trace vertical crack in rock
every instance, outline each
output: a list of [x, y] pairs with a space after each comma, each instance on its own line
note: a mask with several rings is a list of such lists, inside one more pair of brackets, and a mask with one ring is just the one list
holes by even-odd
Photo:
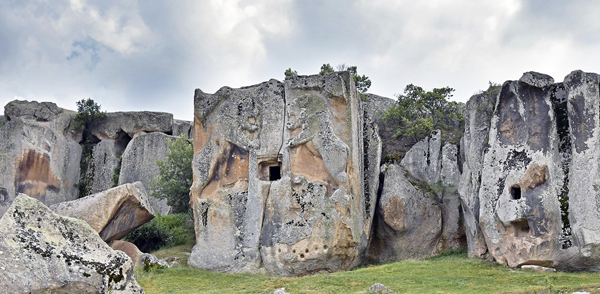
[[569, 198], [568, 194], [569, 190], [569, 167], [571, 163], [571, 141], [569, 129], [569, 122], [567, 104], [567, 93], [562, 83], [553, 85], [554, 89], [551, 92], [551, 99], [553, 106], [553, 110], [556, 117], [556, 126], [559, 138], [559, 152], [562, 168], [565, 176], [563, 185], [560, 191], [559, 198], [561, 214], [562, 230], [559, 238], [562, 249], [566, 249], [572, 246], [572, 235], [568, 212], [569, 208]]

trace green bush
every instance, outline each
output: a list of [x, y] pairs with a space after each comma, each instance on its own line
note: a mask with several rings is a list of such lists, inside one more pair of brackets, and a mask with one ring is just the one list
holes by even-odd
[[421, 87], [410, 84], [406, 86], [403, 94], [397, 96], [398, 100], [395, 106], [389, 108], [384, 118], [386, 122], [395, 126], [396, 130], [395, 138], [402, 137], [411, 139], [413, 144], [430, 135], [434, 131], [439, 129], [442, 133], [442, 140], [457, 145], [464, 132], [464, 117], [461, 110], [461, 104], [449, 100], [452, 95], [453, 89], [449, 87], [439, 88], [435, 88], [431, 91], [426, 91]]
[[189, 242], [193, 242], [195, 237], [193, 223], [191, 215], [183, 213], [178, 214], [164, 215], [159, 215], [153, 219], [127, 235], [124, 239], [134, 244], [143, 252], [149, 252], [168, 247], [179, 245], [183, 245]]

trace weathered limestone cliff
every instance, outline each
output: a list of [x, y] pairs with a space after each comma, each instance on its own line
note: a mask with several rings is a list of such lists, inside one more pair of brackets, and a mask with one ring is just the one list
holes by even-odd
[[[348, 269], [361, 263], [366, 252], [376, 198], [364, 196], [377, 190], [378, 181], [374, 175], [364, 175], [364, 165], [373, 170], [380, 162], [376, 126], [371, 123], [364, 129], [363, 113], [353, 80], [347, 71], [319, 76], [302, 76], [287, 78], [284, 84], [274, 80], [253, 86], [237, 89], [224, 87], [213, 95], [197, 90], [195, 97], [194, 145], [196, 154], [193, 161], [194, 179], [191, 204], [194, 211], [197, 243], [190, 257], [190, 264], [201, 268], [229, 272], [256, 272], [264, 270], [275, 275], [299, 275], [324, 271], [334, 271]], [[368, 134], [365, 140], [374, 148], [364, 155], [363, 130]], [[365, 189], [365, 180], [371, 185]]]

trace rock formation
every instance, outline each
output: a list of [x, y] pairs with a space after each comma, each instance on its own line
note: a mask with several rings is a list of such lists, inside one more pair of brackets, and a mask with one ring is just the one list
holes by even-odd
[[135, 280], [133, 263], [125, 253], [111, 249], [85, 221], [57, 215], [38, 201], [20, 193], [0, 220], [0, 292], [9, 293], [144, 293]]
[[55, 104], [47, 102], [43, 103], [20, 101], [13, 101], [5, 106], [5, 117], [10, 119], [0, 127], [0, 216], [4, 213], [18, 193], [25, 193], [39, 200], [48, 205], [65, 201], [76, 199], [78, 194], [77, 184], [79, 180], [79, 163], [81, 155], [81, 148], [77, 142], [70, 140], [70, 123], [75, 113], [58, 108]]
[[[85, 131], [86, 137], [82, 138], [82, 132], [74, 130], [73, 123], [76, 113], [59, 107], [54, 103], [46, 102], [41, 103], [15, 100], [5, 105], [5, 114], [0, 121], [0, 216], [4, 212], [18, 193], [26, 193], [48, 205], [76, 199], [80, 196], [102, 192], [119, 184], [130, 183], [140, 180], [145, 185], [159, 173], [155, 163], [156, 159], [165, 159], [167, 150], [165, 141], [173, 138], [170, 134], [183, 134], [187, 137], [191, 137], [192, 127], [191, 122], [175, 120], [170, 113], [150, 112], [125, 112], [107, 113], [105, 117], [95, 122]], [[170, 208], [165, 202], [151, 198], [152, 207], [163, 214], [169, 213]], [[130, 142], [137, 137], [142, 137], [135, 141], [137, 148], [130, 148], [131, 152], [124, 153]], [[139, 147], [141, 141], [145, 141], [146, 148]], [[126, 157], [125, 164], [122, 169], [122, 157]]]
[[[365, 191], [377, 191], [378, 180], [372, 175], [364, 175], [364, 164], [371, 170], [380, 162], [376, 128], [371, 124], [364, 128], [363, 112], [351, 75], [345, 72], [313, 76], [302, 76], [287, 78], [284, 84], [274, 80], [253, 86], [235, 89], [225, 87], [211, 95], [196, 89], [195, 103], [194, 147], [196, 154], [193, 161], [194, 179], [191, 204], [194, 212], [197, 242], [188, 263], [201, 268], [229, 272], [257, 272], [263, 270], [275, 275], [301, 275], [315, 272], [344, 270], [360, 264], [366, 252], [376, 197], [365, 198]], [[363, 158], [363, 130], [369, 135], [367, 141], [375, 145]], [[373, 184], [365, 189], [365, 179]]]
[[[149, 185], [150, 181], [154, 180], [158, 175], [158, 167], [156, 163], [157, 160], [165, 161], [169, 151], [168, 142], [176, 139], [176, 137], [168, 135], [158, 132], [137, 135], [129, 143], [123, 153], [122, 158], [119, 180], [119, 185], [140, 181], [148, 192], [152, 191]], [[168, 214], [171, 209], [168, 205], [166, 199], [158, 199], [149, 195], [150, 205], [154, 211], [158, 212], [162, 215]]]
[[400, 166], [396, 164], [384, 165], [382, 169], [383, 187], [380, 195], [376, 213], [376, 224], [373, 230], [373, 235], [369, 251], [369, 261], [379, 263], [429, 257], [438, 254], [441, 250], [450, 248], [457, 249], [465, 246], [461, 223], [459, 196], [457, 190], [460, 179], [460, 173], [457, 162], [458, 158], [457, 147], [451, 144], [446, 144], [442, 147], [441, 133], [439, 131], [416, 143], [405, 155]]
[[442, 222], [442, 210], [439, 199], [433, 191], [425, 189], [415, 182], [411, 183], [406, 175], [406, 171], [397, 164], [382, 167], [384, 179], [382, 193], [378, 203], [373, 239], [369, 248], [369, 261], [377, 263], [391, 262], [409, 259], [419, 259], [434, 256], [441, 250]]
[[[486, 249], [494, 259], [511, 267], [527, 265], [538, 265], [565, 270], [600, 270], [599, 239], [600, 231], [597, 200], [600, 196], [598, 192], [596, 176], [598, 169], [597, 146], [600, 115], [598, 108], [600, 80], [596, 74], [574, 71], [561, 83], [555, 83], [550, 76], [532, 72], [525, 73], [520, 81], [506, 81], [497, 97], [474, 96], [467, 105], [467, 122], [465, 136], [463, 140], [465, 161], [460, 191], [471, 256], [482, 256]], [[493, 103], [496, 107], [493, 112], [488, 111]], [[487, 123], [489, 119], [489, 132], [486, 136]]]
[[137, 182], [133, 184], [126, 184], [105, 191], [72, 201], [64, 202], [50, 206], [51, 210], [60, 215], [77, 218], [85, 221], [97, 232], [104, 241], [118, 240], [126, 235], [133, 230], [154, 218], [154, 213], [151, 208], [144, 188], [141, 182]]

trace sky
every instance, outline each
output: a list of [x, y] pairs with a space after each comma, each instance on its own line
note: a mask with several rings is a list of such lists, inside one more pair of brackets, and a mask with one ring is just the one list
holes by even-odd
[[421, 0], [417, 1], [365, 0], [219, 0], [188, 1], [82, 0], [2, 0], [0, 4], [0, 107], [15, 99], [56, 102], [60, 107], [76, 110], [76, 101], [92, 97], [105, 111], [161, 111], [173, 113], [176, 119], [193, 120], [193, 95], [196, 88], [214, 94], [221, 86], [240, 87], [256, 84], [273, 78], [282, 81], [286, 69], [291, 68], [301, 75], [317, 74], [323, 63], [354, 65], [372, 80], [371, 93], [393, 98], [409, 83], [428, 89], [448, 86], [455, 89], [453, 100], [465, 102], [478, 91], [486, 89], [489, 81], [497, 83], [519, 79], [524, 72], [535, 71], [551, 75], [559, 83], [573, 70], [580, 69], [589, 72], [600, 72], [600, 6], [595, 0], [492, 0]]

